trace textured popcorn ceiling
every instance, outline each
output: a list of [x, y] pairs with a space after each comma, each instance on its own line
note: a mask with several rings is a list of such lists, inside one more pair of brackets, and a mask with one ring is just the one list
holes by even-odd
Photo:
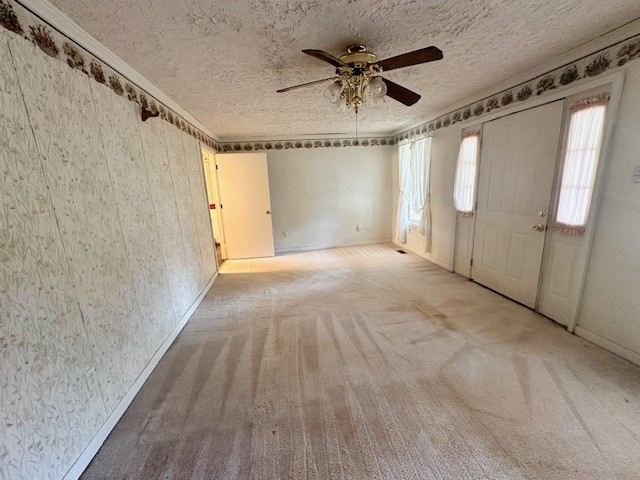
[[61, 9], [185, 108], [222, 139], [355, 133], [353, 113], [335, 113], [322, 95], [323, 85], [283, 94], [275, 93], [276, 89], [333, 75], [333, 67], [299, 52], [304, 48], [318, 48], [339, 56], [349, 44], [364, 43], [382, 59], [433, 44], [444, 50], [443, 61], [389, 72], [388, 78], [422, 94], [422, 98], [414, 107], [406, 107], [390, 99], [379, 105], [367, 105], [359, 116], [359, 132], [385, 134], [419, 121], [442, 108], [556, 56], [640, 16], [639, 0], [548, 0], [533, 2], [526, 0], [371, 0], [329, 0], [307, 1], [269, 0], [230, 1], [212, 0], [111, 0], [107, 2], [88, 2], [84, 0], [52, 0]]

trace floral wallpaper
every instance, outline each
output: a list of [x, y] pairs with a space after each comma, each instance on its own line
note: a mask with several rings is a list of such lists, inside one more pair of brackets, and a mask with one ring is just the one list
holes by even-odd
[[[185, 154], [185, 160], [188, 172], [187, 178], [189, 182], [191, 193], [191, 205], [195, 206], [200, 205], [206, 205], [207, 208], [195, 209], [194, 216], [196, 219], [197, 235], [204, 271], [203, 279], [209, 279], [215, 272], [216, 260], [215, 255], [215, 251], [210, 248], [212, 241], [212, 231], [210, 223], [210, 213], [208, 209], [209, 202], [205, 184], [203, 163], [199, 144], [191, 137], [183, 133], [182, 137]], [[200, 292], [206, 283], [198, 287]]]
[[170, 170], [176, 195], [176, 201], [178, 209], [178, 216], [184, 247], [184, 252], [190, 272], [187, 284], [189, 295], [195, 298], [199, 292], [199, 280], [203, 276], [202, 255], [199, 244], [195, 213], [192, 204], [192, 194], [188, 177], [189, 173], [181, 134], [178, 130], [165, 124], [165, 134], [168, 153]]
[[98, 386], [89, 384], [84, 376], [94, 365], [70, 274], [63, 240], [57, 228], [51, 196], [47, 190], [43, 171], [4, 31], [0, 30], [0, 188], [1, 195], [0, 214], [0, 425], [0, 479], [60, 478], [66, 471], [69, 461], [76, 458], [108, 416]]
[[83, 72], [93, 67], [76, 58], [73, 69], [59, 61], [51, 44], [47, 49], [13, 33], [19, 28], [7, 18], [7, 2], [1, 2], [2, 26], [12, 25], [15, 30], [0, 29], [0, 297], [0, 479], [59, 479], [65, 475], [215, 272], [214, 248], [210, 229], [198, 141], [186, 131], [159, 119], [141, 123], [137, 106], [104, 82]]
[[155, 244], [162, 233], [154, 215], [149, 214], [152, 200], [148, 177], [148, 172], [137, 126], [139, 122], [137, 108], [125, 99], [114, 96], [110, 89], [97, 83], [90, 83], [93, 102], [100, 131], [105, 154], [106, 163], [120, 222], [128, 267], [132, 274], [132, 283], [128, 286], [135, 295], [142, 330], [148, 334], [143, 336], [149, 343], [144, 346], [145, 356], [150, 357], [173, 329], [175, 314], [169, 297], [163, 294], [169, 289], [162, 251], [148, 246]]
[[19, 4], [10, 0], [0, 0], [0, 26], [28, 40], [49, 56], [63, 61], [70, 67], [78, 70], [93, 80], [108, 87], [118, 95], [134, 103], [140, 107], [144, 107], [153, 114], [158, 113], [160, 117], [201, 142], [217, 150], [219, 146], [215, 140], [188, 122], [178, 114], [112, 69], [106, 64], [88, 52], [81, 46], [65, 37]]
[[145, 162], [149, 180], [152, 206], [154, 217], [157, 224], [162, 229], [162, 233], [156, 241], [162, 251], [169, 287], [169, 296], [177, 319], [181, 318], [191, 305], [189, 286], [191, 273], [187, 262], [177, 203], [174, 195], [166, 195], [165, 192], [174, 192], [174, 183], [169, 162], [169, 156], [163, 122], [156, 122], [150, 121], [139, 124]]
[[[103, 395], [107, 410], [112, 411], [134, 380], [144, 352], [142, 341], [144, 336], [137, 318], [137, 307], [114, 195], [91, 94], [90, 85], [83, 75], [67, 69], [59, 62], [34, 55], [33, 47], [19, 38], [9, 37], [9, 43], [32, 127], [36, 135], [36, 143], [52, 197], [52, 201], [81, 310], [83, 314], [91, 347], [94, 353], [98, 380], [103, 387]], [[130, 361], [120, 366], [111, 360], [113, 353]]]

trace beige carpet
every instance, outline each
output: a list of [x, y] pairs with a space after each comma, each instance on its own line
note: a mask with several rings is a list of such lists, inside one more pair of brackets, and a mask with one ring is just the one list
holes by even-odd
[[640, 478], [640, 368], [571, 334], [552, 322], [496, 294], [413, 255], [400, 255], [390, 246], [371, 246], [289, 255], [271, 259], [228, 261], [211, 291], [149, 379], [85, 473], [83, 479], [441, 479], [585, 479]]

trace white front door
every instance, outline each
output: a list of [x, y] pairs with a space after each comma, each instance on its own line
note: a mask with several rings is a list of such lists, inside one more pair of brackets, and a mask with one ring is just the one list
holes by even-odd
[[550, 202], [563, 115], [563, 101], [558, 101], [488, 122], [483, 125], [482, 149], [478, 189], [476, 228], [473, 251], [472, 279], [533, 309], [536, 303]]
[[222, 217], [228, 259], [236, 259], [274, 256], [274, 245], [267, 163], [266, 153], [235, 153], [233, 154], [217, 154], [215, 158], [218, 169], [218, 176]]

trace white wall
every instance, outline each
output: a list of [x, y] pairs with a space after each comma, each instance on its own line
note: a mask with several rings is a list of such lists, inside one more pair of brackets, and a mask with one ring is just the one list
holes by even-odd
[[[614, 343], [606, 346], [615, 349], [617, 345], [636, 353], [636, 362], [640, 362], [640, 183], [633, 183], [634, 170], [640, 166], [640, 61], [627, 63], [625, 81], [618, 117], [613, 136], [608, 162], [602, 199], [600, 206], [582, 305], [579, 315], [577, 333], [587, 336], [591, 333]], [[597, 338], [588, 337], [597, 342]]]
[[143, 124], [138, 106], [59, 59], [52, 58], [25, 39], [0, 28], [0, 195], [0, 479], [61, 479], [105, 425], [113, 420], [113, 412], [122, 412], [147, 366], [181, 325], [189, 309], [210, 282], [216, 269], [199, 148], [196, 139], [157, 117]]
[[[296, 251], [391, 241], [390, 223], [392, 199], [391, 195], [392, 155], [394, 148], [389, 146], [369, 146], [365, 147], [336, 147], [313, 149], [271, 150], [267, 152], [274, 235], [276, 252]], [[355, 229], [359, 224], [360, 232]]]

